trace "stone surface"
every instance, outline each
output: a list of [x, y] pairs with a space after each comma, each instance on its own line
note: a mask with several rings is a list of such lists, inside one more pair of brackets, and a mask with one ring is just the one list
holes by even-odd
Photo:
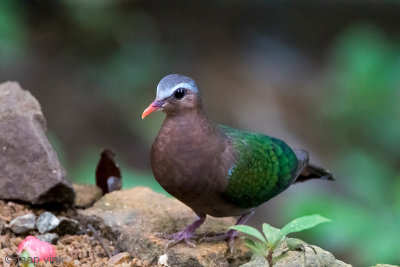
[[81, 208], [85, 208], [91, 206], [96, 201], [101, 198], [102, 194], [102, 190], [98, 187], [95, 185], [74, 184], [73, 184], [73, 188], [74, 188], [76, 194], [75, 201], [75, 206]]
[[56, 216], [51, 213], [47, 211], [45, 211], [39, 216], [36, 222], [36, 227], [41, 234], [53, 231], [58, 225], [59, 225], [60, 221]]
[[46, 121], [42, 113], [39, 103], [29, 92], [22, 89], [17, 82], [8, 82], [0, 85], [0, 199], [20, 200], [34, 204], [42, 204], [52, 202], [65, 203], [72, 204], [74, 199], [74, 191], [61, 165], [57, 156], [45, 134], [46, 128]]
[[110, 266], [115, 266], [117, 264], [121, 264], [126, 261], [130, 259], [130, 254], [127, 252], [121, 252], [123, 253], [119, 253], [111, 257], [108, 262]]
[[17, 234], [24, 234], [30, 231], [35, 229], [36, 223], [36, 217], [33, 213], [29, 213], [18, 217], [14, 219], [10, 222], [9, 226], [12, 231]]
[[[170, 266], [238, 266], [249, 261], [252, 254], [243, 244], [242, 240], [236, 238], [235, 245], [236, 251], [233, 255], [229, 253], [226, 242], [203, 243], [197, 244], [195, 248], [190, 248], [182, 242], [169, 249], [165, 256], [164, 251], [167, 240], [156, 237], [155, 233], [160, 232], [173, 233], [183, 229], [196, 219], [196, 215], [186, 206], [179, 201], [154, 192], [147, 188], [138, 187], [127, 190], [115, 191], [105, 195], [91, 208], [80, 212], [80, 219], [84, 224], [91, 223], [99, 229], [99, 220], [105, 223], [107, 229], [113, 233], [116, 239], [114, 243], [119, 250], [129, 252], [137, 262], [146, 262], [152, 265], [158, 264], [160, 260]], [[208, 217], [205, 223], [196, 233], [205, 233], [226, 231], [228, 227], [234, 225], [235, 218], [216, 218]]]
[[55, 230], [59, 235], [65, 235], [67, 234], [72, 235], [77, 233], [80, 229], [80, 223], [76, 220], [69, 218], [61, 216], [59, 218], [60, 221], [59, 224]]
[[[351, 267], [351, 265], [336, 259], [331, 253], [320, 248], [316, 246], [312, 246], [302, 242], [303, 244], [304, 251], [288, 251], [287, 247], [286, 242], [282, 242], [281, 246], [277, 248], [273, 255], [275, 257], [282, 257], [272, 266], [277, 267], [329, 267]], [[269, 265], [265, 258], [259, 255], [254, 254], [251, 261], [241, 266], [242, 267], [265, 267], [269, 266]]]
[[59, 235], [55, 233], [44, 233], [46, 234], [38, 235], [35, 237], [42, 241], [52, 244], [56, 244], [59, 239]]

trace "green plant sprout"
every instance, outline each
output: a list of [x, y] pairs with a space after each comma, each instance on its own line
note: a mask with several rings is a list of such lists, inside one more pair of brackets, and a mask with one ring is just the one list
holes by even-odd
[[35, 267], [34, 262], [33, 264], [32, 259], [29, 253], [27, 252], [29, 251], [24, 250], [22, 254], [20, 255], [20, 259], [23, 259], [19, 261], [20, 265], [20, 267]]
[[[278, 247], [288, 234], [303, 231], [312, 228], [322, 223], [332, 221], [318, 214], [313, 215], [305, 216], [295, 219], [287, 224], [281, 229], [277, 229], [266, 223], [263, 223], [263, 231], [264, 235], [255, 228], [245, 225], [238, 225], [230, 227], [229, 229], [233, 229], [253, 237], [256, 241], [252, 239], [246, 238], [245, 244], [256, 253], [264, 256], [268, 262], [269, 266], [273, 266], [281, 257], [273, 258], [273, 252]], [[289, 250], [297, 250], [302, 247], [302, 244], [294, 239], [291, 239], [287, 242]]]

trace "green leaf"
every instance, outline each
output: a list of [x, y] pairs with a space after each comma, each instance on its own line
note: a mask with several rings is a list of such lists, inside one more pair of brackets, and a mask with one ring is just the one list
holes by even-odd
[[289, 234], [294, 232], [298, 232], [315, 227], [319, 224], [327, 222], [330, 222], [331, 220], [324, 217], [318, 214], [313, 214], [315, 215], [305, 216], [301, 217], [293, 220], [283, 227], [280, 231], [283, 237]]
[[236, 230], [240, 232], [244, 233], [250, 236], [254, 237], [258, 239], [264, 243], [266, 243], [267, 242], [264, 236], [256, 229], [252, 227], [245, 225], [238, 225], [230, 227], [229, 228], [229, 229]]
[[282, 238], [283, 237], [279, 229], [275, 228], [270, 225], [266, 223], [263, 223], [263, 229], [264, 235], [265, 235], [270, 246], [272, 246], [272, 248], [273, 250]]
[[254, 252], [258, 254], [263, 255], [266, 250], [266, 245], [260, 242], [256, 242], [251, 239], [246, 238], [245, 243], [245, 245], [251, 249]]
[[24, 250], [22, 254], [20, 256], [21, 260], [20, 261], [20, 267], [35, 267], [35, 265], [33, 263], [29, 262], [29, 259], [32, 259], [29, 253], [27, 252], [29, 251]]

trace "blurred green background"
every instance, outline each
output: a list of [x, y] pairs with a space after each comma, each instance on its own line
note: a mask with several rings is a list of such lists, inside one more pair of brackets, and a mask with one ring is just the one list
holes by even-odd
[[250, 224], [258, 226], [265, 221], [279, 228], [297, 216], [318, 213], [334, 221], [299, 236], [305, 240], [333, 252], [336, 257], [358, 266], [380, 263], [400, 264], [400, 26], [400, 6], [393, 1], [319, 3], [314, 1], [292, 3], [287, 1], [121, 1], [109, 0], [25, 1], [2, 1], [0, 7], [0, 81], [15, 80], [39, 99], [48, 122], [49, 135], [73, 181], [83, 183], [94, 183], [94, 170], [102, 148], [112, 148], [122, 168], [124, 188], [145, 184], [159, 192], [164, 192], [152, 177], [149, 160], [150, 147], [163, 119], [161, 112], [142, 121], [140, 114], [154, 98], [157, 82], [169, 73], [180, 73], [196, 78], [202, 92], [205, 107], [212, 120], [235, 127], [268, 134], [286, 140], [292, 147], [308, 148], [314, 162], [330, 168], [338, 180], [334, 182], [312, 181], [293, 186], [260, 208]]

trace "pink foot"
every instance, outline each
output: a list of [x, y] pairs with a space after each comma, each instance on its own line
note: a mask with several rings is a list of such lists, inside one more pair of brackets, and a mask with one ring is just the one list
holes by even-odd
[[188, 226], [185, 230], [173, 234], [157, 233], [156, 232], [156, 236], [165, 239], [169, 239], [170, 241], [166, 244], [165, 251], [166, 251], [171, 247], [183, 241], [184, 242], [189, 246], [193, 248], [194, 247], [195, 247], [194, 243], [192, 243], [190, 239], [194, 237], [193, 233], [200, 225], [204, 223], [206, 216], [207, 215], [202, 215], [192, 224]]

